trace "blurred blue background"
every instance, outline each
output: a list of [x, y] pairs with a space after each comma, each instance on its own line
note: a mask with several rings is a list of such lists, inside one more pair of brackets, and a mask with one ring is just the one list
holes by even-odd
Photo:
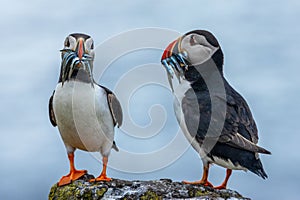
[[[176, 1], [166, 0], [139, 1], [135, 0], [128, 1], [94, 0], [39, 1], [35, 0], [22, 1], [11, 0], [2, 3], [0, 8], [1, 42], [0, 54], [1, 58], [0, 89], [1, 98], [0, 103], [1, 115], [0, 138], [0, 199], [46, 199], [51, 186], [63, 175], [68, 173], [69, 168], [64, 146], [60, 138], [57, 128], [53, 128], [48, 119], [48, 100], [57, 83], [60, 63], [59, 49], [63, 48], [63, 41], [68, 34], [74, 32], [86, 32], [94, 38], [95, 44], [99, 44], [114, 35], [137, 28], [154, 27], [171, 29], [183, 33], [195, 29], [206, 29], [212, 31], [218, 39], [225, 55], [225, 76], [234, 87], [247, 99], [258, 125], [260, 139], [259, 144], [272, 151], [272, 156], [261, 156], [269, 179], [264, 180], [249, 172], [234, 172], [229, 183], [229, 188], [236, 190], [245, 196], [255, 199], [299, 199], [299, 191], [300, 175], [299, 171], [300, 157], [298, 153], [299, 139], [300, 81], [299, 77], [300, 11], [300, 2], [296, 0], [279, 1], [237, 0], [230, 1], [220, 0], [205, 1], [195, 0]], [[129, 108], [133, 121], [143, 127], [152, 121], [145, 114], [153, 104], [163, 105], [168, 114], [165, 125], [161, 132], [148, 140], [130, 137], [121, 130], [116, 130], [116, 143], [124, 150], [142, 152], [152, 151], [168, 143], [173, 133], [177, 131], [178, 126], [173, 113], [171, 92], [167, 89], [151, 85], [137, 91], [131, 101]], [[177, 181], [201, 179], [202, 163], [194, 150], [190, 147], [177, 161], [162, 169], [146, 173], [128, 173], [110, 168], [107, 173], [113, 177], [123, 179], [149, 179], [170, 178]], [[139, 65], [154, 62], [159, 65], [161, 51], [146, 51], [134, 54], [129, 58], [121, 58], [112, 64], [112, 68], [101, 79], [101, 83], [113, 89], [120, 73], [120, 67], [124, 72]], [[99, 161], [86, 152], [76, 151], [76, 164], [78, 168], [84, 168], [96, 176], [102, 171]], [[216, 185], [222, 182], [226, 171], [222, 168], [213, 166], [210, 175], [211, 182]], [[139, 159], [131, 165], [139, 165]]]

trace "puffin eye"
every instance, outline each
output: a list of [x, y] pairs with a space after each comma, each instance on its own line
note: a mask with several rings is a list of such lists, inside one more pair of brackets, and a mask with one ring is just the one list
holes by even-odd
[[94, 43], [92, 43], [90, 49], [94, 49]]
[[66, 47], [70, 47], [70, 43], [69, 38], [66, 38], [65, 42], [64, 43], [65, 48]]
[[189, 41], [191, 46], [199, 45], [210, 48], [210, 47], [205, 38], [204, 39], [202, 35], [198, 36], [192, 35], [190, 39], [190, 41]]
[[192, 46], [196, 45], [196, 42], [193, 34], [190, 39], [190, 45]]

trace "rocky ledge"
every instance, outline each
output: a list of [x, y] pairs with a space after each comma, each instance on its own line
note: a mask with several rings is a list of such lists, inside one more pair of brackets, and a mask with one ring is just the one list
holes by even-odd
[[110, 182], [100, 182], [90, 183], [89, 180], [94, 177], [91, 175], [86, 175], [81, 178], [67, 185], [59, 187], [55, 183], [52, 187], [49, 196], [49, 200], [59, 200], [63, 199], [74, 200], [87, 200], [110, 199], [181, 199], [194, 199], [217, 200], [227, 199], [236, 200], [244, 200], [249, 199], [242, 196], [237, 191], [227, 190], [217, 190], [200, 185], [194, 185], [184, 184], [180, 182], [174, 182], [169, 179], [163, 179], [151, 181], [133, 181], [114, 179]]

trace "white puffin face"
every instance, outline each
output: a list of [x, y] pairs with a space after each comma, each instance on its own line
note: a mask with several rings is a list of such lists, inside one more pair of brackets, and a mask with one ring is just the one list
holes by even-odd
[[94, 42], [92, 38], [87, 38], [89, 39], [86, 39], [85, 43], [84, 47], [85, 45], [85, 52], [90, 55], [93, 59], [94, 60], [95, 53], [94, 52]]
[[84, 45], [84, 53], [88, 54], [89, 55], [94, 59], [94, 42], [92, 38], [88, 38], [85, 40], [82, 38], [76, 38], [71, 35], [68, 35], [64, 42], [64, 50], [70, 50], [75, 51], [78, 44], [79, 40], [83, 40]]
[[197, 65], [201, 64], [205, 62], [212, 57], [212, 56], [219, 48], [212, 45], [211, 45], [203, 35], [193, 33], [186, 36], [181, 40], [181, 44], [180, 45], [181, 51], [185, 51], [187, 53], [187, 57], [189, 61], [192, 65]]
[[76, 46], [76, 38], [70, 35], [71, 36], [68, 36], [65, 40], [64, 45], [64, 49], [66, 49], [75, 50]]
[[94, 50], [93, 52], [94, 46], [94, 42], [92, 38], [88, 38], [85, 42], [85, 51], [89, 54], [93, 53], [94, 55]]

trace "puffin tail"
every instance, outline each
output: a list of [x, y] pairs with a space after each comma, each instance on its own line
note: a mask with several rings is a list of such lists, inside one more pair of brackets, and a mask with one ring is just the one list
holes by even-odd
[[115, 151], [119, 152], [119, 149], [116, 144], [114, 140], [113, 143], [112, 147]]
[[270, 154], [271, 156], [271, 152], [262, 147], [258, 146], [256, 147], [258, 147], [258, 151], [256, 152], [260, 153], [265, 154]]
[[264, 170], [263, 167], [262, 163], [261, 163], [260, 159], [257, 159], [255, 163], [254, 161], [254, 163], [251, 167], [247, 168], [252, 172], [264, 179], [268, 178], [268, 176]]

